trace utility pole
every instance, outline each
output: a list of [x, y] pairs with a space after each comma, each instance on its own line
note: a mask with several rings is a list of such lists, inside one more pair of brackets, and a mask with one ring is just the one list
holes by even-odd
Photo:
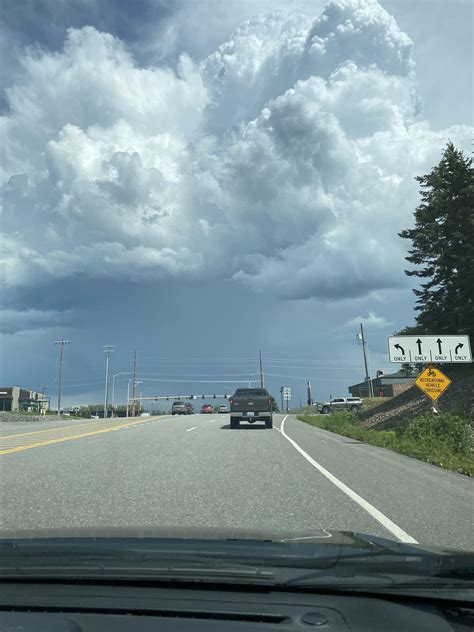
[[281, 401], [281, 410], [283, 413], [284, 409], [283, 390], [285, 388], [282, 386], [280, 387]]
[[136, 412], [136, 403], [135, 399], [136, 395], [136, 373], [137, 355], [137, 351], [135, 348], [134, 355], [134, 359], [132, 375], [132, 395], [131, 416], [135, 418]]
[[260, 349], [259, 354], [260, 376], [260, 382], [261, 388], [265, 388], [265, 382], [263, 368], [263, 363], [262, 352]]
[[108, 416], [108, 400], [109, 378], [109, 366], [110, 354], [115, 351], [115, 345], [103, 345], [103, 350], [106, 355], [106, 362], [105, 383], [104, 406], [104, 421]]
[[308, 379], [307, 384], [307, 402], [308, 406], [311, 406], [313, 403], [312, 394], [312, 390], [311, 383]]
[[62, 339], [54, 342], [54, 344], [59, 345], [59, 351], [60, 349], [59, 358], [59, 365], [58, 388], [58, 407], [57, 414], [60, 418], [61, 408], [61, 391], [62, 381], [63, 363], [63, 359], [64, 347], [66, 344], [70, 344], [70, 341]]
[[362, 344], [364, 361], [366, 380], [368, 390], [368, 394], [371, 399], [373, 396], [372, 383], [369, 374], [367, 356], [367, 352], [366, 343], [364, 335], [363, 325], [364, 324], [360, 323], [360, 333], [358, 337]]

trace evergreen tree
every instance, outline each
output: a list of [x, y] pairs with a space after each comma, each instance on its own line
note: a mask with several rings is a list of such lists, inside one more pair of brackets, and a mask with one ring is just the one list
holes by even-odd
[[405, 271], [407, 275], [420, 277], [425, 280], [419, 288], [413, 290], [417, 298], [415, 308], [419, 313], [416, 318], [417, 324], [416, 331], [427, 334], [469, 334], [474, 338], [474, 173], [471, 160], [449, 142], [438, 165], [429, 174], [415, 178], [421, 185], [421, 203], [415, 211], [415, 227], [398, 233], [400, 237], [412, 240], [412, 248], [405, 259], [419, 268]]

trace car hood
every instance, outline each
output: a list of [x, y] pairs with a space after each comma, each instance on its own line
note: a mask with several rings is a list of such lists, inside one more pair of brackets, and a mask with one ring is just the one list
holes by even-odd
[[438, 554], [454, 553], [458, 550], [454, 548], [417, 544], [408, 544], [386, 538], [358, 532], [325, 529], [289, 530], [267, 530], [216, 528], [163, 526], [159, 527], [149, 527], [135, 526], [113, 527], [93, 527], [30, 529], [0, 529], [0, 544], [19, 540], [59, 542], [78, 540], [88, 541], [125, 540], [129, 542], [150, 541], [160, 542], [183, 541], [190, 543], [208, 541], [212, 544], [237, 542], [261, 544], [265, 543], [301, 545], [317, 545], [323, 547], [339, 548], [343, 551], [350, 548], [367, 549], [367, 551], [388, 551], [403, 550], [409, 553], [420, 551]]

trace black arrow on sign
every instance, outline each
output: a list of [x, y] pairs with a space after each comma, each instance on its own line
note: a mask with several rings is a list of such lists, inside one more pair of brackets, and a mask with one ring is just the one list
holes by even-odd
[[395, 348], [400, 350], [402, 355], [404, 356], [405, 355], [405, 351], [399, 344], [395, 344], [394, 346]]
[[418, 353], [421, 355], [422, 352], [421, 347], [422, 342], [418, 337], [418, 341], [417, 339], [416, 343], [418, 346]]
[[462, 348], [464, 346], [463, 343], [459, 343], [455, 348], [455, 354], [457, 355], [459, 352], [459, 348]]
[[442, 341], [439, 337], [437, 341], [436, 341], [438, 345], [440, 355], [442, 352]]

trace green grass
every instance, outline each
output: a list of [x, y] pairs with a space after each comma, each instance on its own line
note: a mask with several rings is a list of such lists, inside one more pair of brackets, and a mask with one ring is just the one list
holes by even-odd
[[471, 452], [467, 424], [464, 420], [454, 415], [440, 415], [436, 417], [429, 415], [423, 415], [413, 420], [404, 431], [364, 429], [359, 425], [355, 416], [342, 412], [329, 415], [299, 415], [298, 419], [323, 429], [356, 439], [369, 444], [384, 448], [469, 476], [474, 476], [474, 459]]
[[376, 397], [372, 398], [362, 398], [363, 404], [362, 412], [374, 409], [383, 404], [394, 399], [391, 397]]

